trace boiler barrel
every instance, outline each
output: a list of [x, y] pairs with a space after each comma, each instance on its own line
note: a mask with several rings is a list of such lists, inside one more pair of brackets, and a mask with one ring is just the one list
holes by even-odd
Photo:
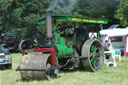
[[57, 58], [59, 59], [63, 59], [68, 56], [71, 56], [73, 54], [73, 50], [72, 46], [67, 46], [62, 44], [58, 44], [57, 46], [58, 52]]

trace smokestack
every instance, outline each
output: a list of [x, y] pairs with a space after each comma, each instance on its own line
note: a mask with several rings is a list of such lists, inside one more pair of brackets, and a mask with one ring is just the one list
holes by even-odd
[[52, 32], [52, 16], [51, 11], [46, 11], [46, 25], [47, 37], [48, 40], [51, 40], [53, 35]]

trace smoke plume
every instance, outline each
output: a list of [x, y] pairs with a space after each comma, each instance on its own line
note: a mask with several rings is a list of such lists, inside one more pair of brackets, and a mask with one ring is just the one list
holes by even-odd
[[78, 0], [52, 0], [49, 6], [46, 10], [47, 11], [51, 11], [65, 13], [71, 13], [73, 11], [77, 4]]

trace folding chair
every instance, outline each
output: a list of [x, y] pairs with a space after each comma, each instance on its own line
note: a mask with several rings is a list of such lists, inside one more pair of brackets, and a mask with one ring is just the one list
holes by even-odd
[[114, 55], [112, 56], [117, 57], [119, 57], [119, 61], [121, 61], [121, 51], [119, 49], [115, 49], [114, 51]]
[[110, 66], [117, 67], [117, 64], [115, 58], [116, 57], [118, 56], [119, 57], [119, 61], [121, 61], [121, 51], [118, 49], [112, 49], [114, 50], [110, 51], [112, 55], [111, 54], [110, 60], [111, 61], [107, 62], [107, 66]]

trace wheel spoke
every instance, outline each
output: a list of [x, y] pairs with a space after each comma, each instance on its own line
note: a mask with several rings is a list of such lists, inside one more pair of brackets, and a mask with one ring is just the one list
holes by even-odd
[[92, 57], [94, 54], [95, 53], [90, 53], [90, 57]]
[[96, 69], [96, 62], [95, 58], [92, 58], [91, 61], [91, 63], [94, 69]]
[[90, 61], [92, 65], [92, 66], [95, 70], [99, 64], [100, 58], [99, 58], [101, 54], [100, 52], [100, 48], [96, 45], [94, 43], [91, 47], [90, 54]]
[[91, 52], [96, 52], [96, 48], [95, 45], [92, 45], [91, 48]]

